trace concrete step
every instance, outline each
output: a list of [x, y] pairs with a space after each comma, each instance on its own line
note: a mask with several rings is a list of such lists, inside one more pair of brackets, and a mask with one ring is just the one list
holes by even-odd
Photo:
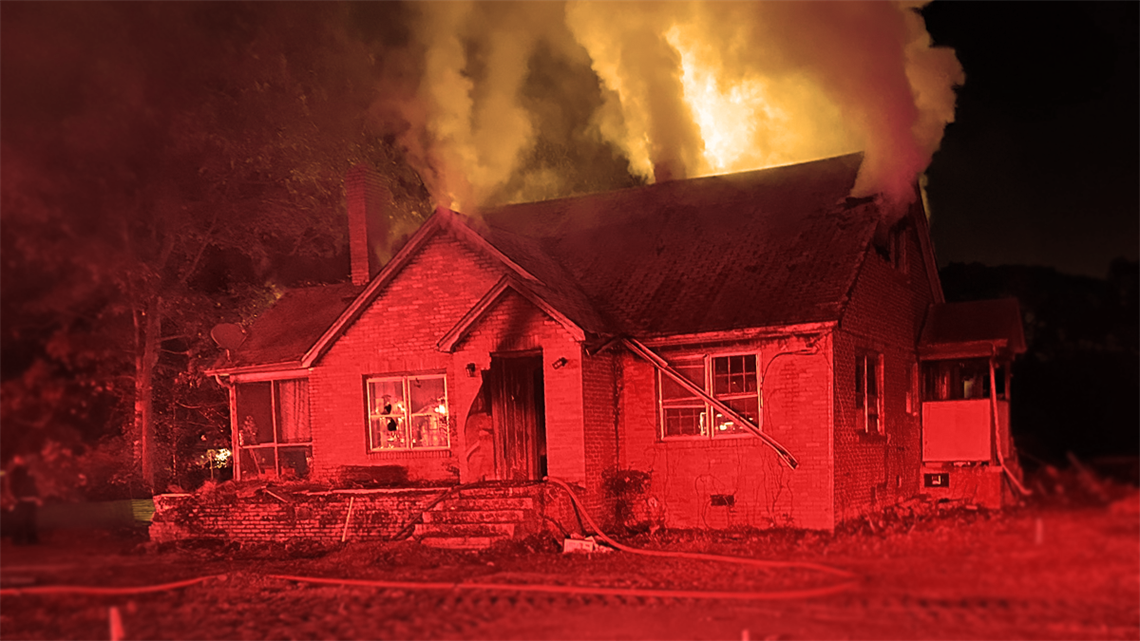
[[479, 550], [488, 548], [495, 543], [505, 539], [505, 537], [471, 536], [472, 537], [458, 536], [425, 536], [419, 541], [422, 545], [439, 548], [455, 549], [462, 550]]
[[468, 523], [464, 524], [442, 523], [420, 523], [415, 526], [415, 536], [476, 537], [513, 537], [519, 528], [518, 523]]
[[489, 498], [455, 497], [448, 498], [434, 507], [432, 511], [483, 511], [506, 510], [534, 510], [535, 502], [532, 497], [519, 496], [517, 497]]
[[438, 509], [426, 512], [422, 516], [422, 522], [427, 523], [455, 524], [496, 523], [517, 523], [527, 520], [537, 518], [536, 513], [528, 510], [497, 510], [493, 509], [483, 510]]
[[458, 490], [452, 495], [464, 498], [496, 498], [519, 497], [533, 497], [539, 495], [542, 491], [543, 486], [539, 484], [528, 484], [526, 485], [490, 485], [467, 487]]

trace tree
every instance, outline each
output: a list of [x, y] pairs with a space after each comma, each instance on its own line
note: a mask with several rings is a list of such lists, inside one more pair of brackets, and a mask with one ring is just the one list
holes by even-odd
[[275, 288], [284, 262], [342, 255], [345, 236], [341, 180], [348, 167], [362, 160], [384, 165], [396, 185], [416, 193], [417, 180], [392, 147], [368, 127], [367, 109], [375, 99], [377, 63], [369, 47], [346, 31], [347, 7], [321, 4], [98, 4], [2, 5], [2, 107], [4, 115], [0, 156], [5, 286], [32, 272], [40, 282], [4, 299], [5, 353], [26, 351], [25, 362], [50, 362], [52, 371], [113, 395], [117, 406], [109, 414], [129, 435], [148, 486], [164, 487], [168, 446], [182, 427], [225, 432], [220, 392], [201, 387], [201, 367], [213, 356], [207, 330], [219, 320], [237, 320], [238, 301], [253, 291]]

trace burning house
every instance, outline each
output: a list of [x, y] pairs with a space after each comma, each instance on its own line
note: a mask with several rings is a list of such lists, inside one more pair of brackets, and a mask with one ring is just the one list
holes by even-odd
[[366, 173], [348, 180], [352, 251], [352, 282], [290, 291], [255, 321], [211, 371], [229, 390], [238, 479], [339, 479], [362, 470], [387, 470], [416, 488], [479, 484], [496, 488], [534, 487], [549, 475], [576, 486], [589, 512], [602, 523], [613, 523], [613, 476], [632, 473], [648, 480], [634, 507], [635, 518], [678, 529], [786, 525], [820, 530], [921, 494], [1000, 506], [1020, 485], [1017, 455], [1009, 436], [1009, 361], [1025, 349], [1015, 300], [951, 305], [944, 301], [921, 199], [890, 217], [878, 198], [849, 198], [863, 156], [856, 154], [801, 164], [503, 207], [471, 216], [441, 208], [381, 267], [373, 250], [385, 240], [368, 222], [385, 219]]

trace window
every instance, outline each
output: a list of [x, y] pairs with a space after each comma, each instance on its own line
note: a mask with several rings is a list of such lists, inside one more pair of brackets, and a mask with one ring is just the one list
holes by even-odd
[[855, 387], [856, 427], [860, 432], [883, 434], [881, 393], [882, 385], [882, 355], [874, 352], [866, 352], [856, 356]]
[[919, 400], [920, 396], [919, 371], [917, 363], [911, 365], [910, 372], [910, 376], [906, 398], [906, 411], [910, 414], [917, 414], [920, 406]]
[[302, 379], [236, 384], [235, 410], [238, 426], [239, 472], [240, 478], [304, 478], [308, 476], [312, 455], [307, 381]]
[[411, 449], [444, 449], [450, 446], [448, 410], [444, 375], [428, 376], [370, 377], [366, 383], [368, 399], [369, 417], [368, 441], [370, 451], [406, 450]]
[[[756, 358], [753, 354], [724, 356], [679, 358], [673, 364], [673, 369], [718, 400], [724, 403], [756, 425], [760, 425], [761, 410]], [[689, 437], [706, 438], [748, 433], [747, 429], [666, 375], [658, 372], [662, 425], [662, 437], [667, 438]]]
[[[990, 398], [990, 382], [989, 361], [985, 358], [931, 361], [922, 363], [923, 375], [923, 401], [933, 401], [985, 399]], [[1003, 370], [997, 378], [999, 398], [1005, 397], [1005, 375]]]

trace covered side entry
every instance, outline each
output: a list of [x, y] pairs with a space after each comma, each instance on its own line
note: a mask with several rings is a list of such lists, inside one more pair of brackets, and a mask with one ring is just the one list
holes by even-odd
[[991, 507], [1003, 504], [1003, 481], [1015, 491], [1023, 491], [1020, 468], [1010, 432], [1011, 365], [1014, 357], [1027, 351], [1017, 299], [993, 300], [931, 305], [918, 347], [921, 375], [923, 486], [925, 490], [941, 497], [968, 500]]

